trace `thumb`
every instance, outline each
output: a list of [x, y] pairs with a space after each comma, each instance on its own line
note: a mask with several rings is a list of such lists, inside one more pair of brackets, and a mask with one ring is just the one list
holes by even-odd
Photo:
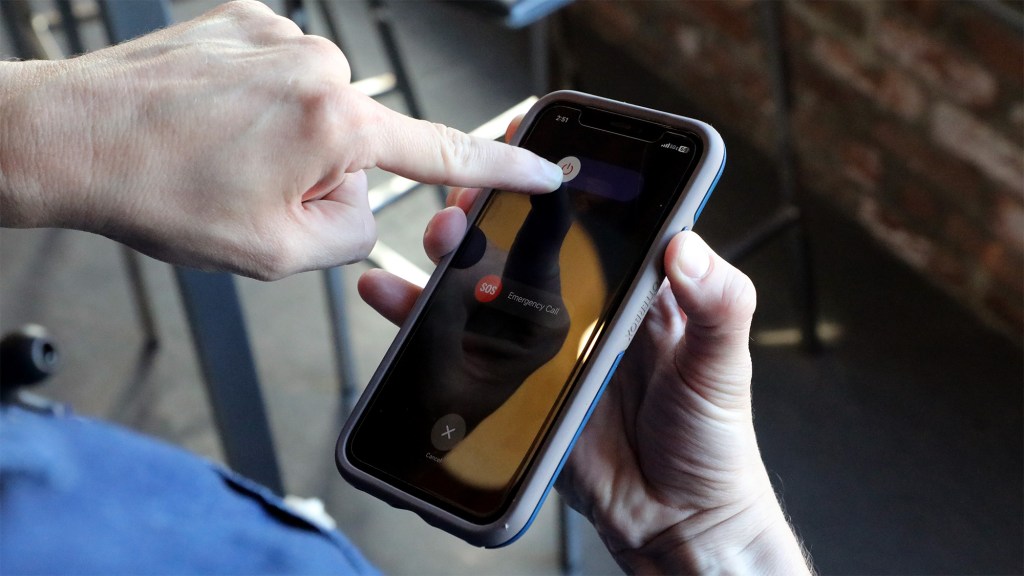
[[698, 235], [690, 231], [684, 231], [673, 238], [666, 251], [665, 268], [673, 295], [686, 317], [684, 336], [677, 350], [676, 363], [681, 376], [695, 386], [700, 386], [710, 399], [747, 401], [752, 370], [749, 349], [749, 338], [751, 322], [756, 305], [756, 294], [753, 284], [747, 276], [712, 251]]

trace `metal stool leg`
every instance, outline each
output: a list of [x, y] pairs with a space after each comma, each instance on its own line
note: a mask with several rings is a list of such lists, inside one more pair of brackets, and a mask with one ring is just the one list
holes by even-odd
[[580, 573], [582, 568], [582, 552], [578, 538], [579, 524], [582, 518], [565, 502], [559, 499], [559, 525], [560, 547], [560, 559], [562, 574], [570, 576]]
[[[368, 0], [368, 4], [377, 27], [390, 65], [396, 78], [397, 90], [402, 94], [409, 115], [415, 118], [421, 119], [425, 117], [418, 97], [413, 86], [394, 31], [392, 17], [390, 8], [385, 0]], [[447, 191], [444, 186], [437, 186], [439, 202], [441, 207], [445, 206]]]
[[279, 494], [283, 494], [283, 486], [254, 361], [233, 276], [225, 273], [209, 273], [183, 268], [175, 268], [176, 276], [215, 419], [228, 464], [236, 471], [264, 485]]
[[70, 55], [74, 56], [86, 52], [83, 44], [72, 5], [71, 0], [57, 0], [56, 4], [59, 12], [62, 24], [63, 30], [67, 39], [70, 51]]
[[142, 273], [139, 254], [132, 249], [121, 245], [122, 255], [127, 271], [137, 314], [144, 338], [143, 343], [143, 349], [154, 349], [158, 344], [158, 337], [155, 317], [151, 300], [145, 279]]
[[350, 413], [358, 396], [358, 391], [353, 362], [355, 356], [352, 351], [350, 336], [350, 328], [347, 316], [345, 297], [344, 272], [342, 268], [336, 267], [322, 271], [328, 307], [330, 314], [336, 369], [341, 392], [341, 416], [346, 417]]
[[[784, 7], [779, 3], [768, 0], [760, 3], [765, 43], [770, 55], [770, 64], [775, 96], [776, 126], [779, 158], [778, 163], [784, 203], [789, 206], [801, 206], [799, 181], [797, 175], [791, 123], [792, 95], [789, 79], [789, 66], [788, 53], [784, 44], [782, 11]], [[814, 280], [812, 256], [804, 211], [800, 210], [795, 229], [791, 234], [791, 249], [794, 261], [797, 303], [801, 308], [801, 318], [802, 342], [805, 349], [812, 352], [820, 351], [821, 343], [817, 328], [818, 321], [817, 298]]]

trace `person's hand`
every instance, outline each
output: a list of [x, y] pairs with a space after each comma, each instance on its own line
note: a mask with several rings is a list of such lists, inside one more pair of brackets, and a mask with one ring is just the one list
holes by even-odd
[[[714, 571], [804, 573], [809, 571], [803, 553], [777, 501], [758, 450], [752, 421], [750, 390], [752, 369], [748, 345], [750, 325], [756, 302], [755, 288], [747, 277], [716, 254], [693, 232], [682, 232], [671, 241], [664, 258], [667, 279], [559, 477], [557, 487], [570, 504], [592, 521], [612, 554], [627, 571], [681, 573]], [[369, 304], [395, 323], [403, 322], [421, 289], [378, 269], [360, 278], [359, 291]], [[458, 189], [449, 198], [449, 207], [434, 216], [423, 239], [428, 254], [435, 262], [456, 247], [466, 227], [465, 215], [479, 191]]]
[[263, 279], [350, 262], [366, 256], [377, 235], [368, 205], [364, 169], [378, 167], [426, 183], [503, 187], [527, 191], [551, 191], [561, 183], [558, 168], [526, 151], [469, 136], [444, 126], [413, 120], [387, 109], [349, 86], [349, 65], [340, 50], [326, 39], [302, 34], [296, 25], [255, 1], [227, 3], [199, 18], [123, 44], [62, 62], [0, 62], [0, 217], [5, 227], [61, 226], [102, 233], [165, 261], [202, 268], [228, 270]]
[[[755, 303], [755, 289], [747, 277], [718, 256], [692, 231], [677, 234], [666, 251], [664, 263], [668, 278], [577, 443], [556, 485], [571, 505], [591, 520], [616, 560], [629, 572], [777, 571], [781, 573], [807, 572], [803, 553], [779, 506], [758, 451], [751, 416], [749, 330]], [[382, 270], [370, 270], [360, 279], [359, 292], [373, 308], [395, 323], [403, 322], [421, 289]], [[471, 205], [477, 191], [458, 191], [452, 206], [437, 214], [428, 227], [424, 244], [435, 262], [455, 247], [466, 223], [463, 209]]]
[[630, 572], [776, 572], [792, 574], [808, 571], [803, 554], [780, 508], [758, 450], [752, 420], [750, 389], [752, 370], [749, 349], [749, 332], [756, 299], [754, 286], [746, 276], [717, 255], [693, 231], [678, 234], [667, 247], [664, 262], [667, 278], [556, 484], [571, 505], [590, 519], [617, 561]]

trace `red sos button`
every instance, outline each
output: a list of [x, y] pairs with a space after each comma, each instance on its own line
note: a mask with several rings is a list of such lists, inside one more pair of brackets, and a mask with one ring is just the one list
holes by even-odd
[[491, 274], [484, 277], [477, 283], [475, 290], [475, 298], [482, 303], [492, 302], [501, 292], [501, 280], [499, 276]]

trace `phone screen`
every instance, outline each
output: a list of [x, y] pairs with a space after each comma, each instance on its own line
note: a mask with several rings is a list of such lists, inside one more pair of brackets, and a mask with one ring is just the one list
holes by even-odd
[[424, 500], [467, 519], [484, 523], [504, 513], [538, 450], [644, 260], [702, 153], [701, 139], [685, 131], [584, 106], [556, 104], [542, 110], [519, 144], [562, 166], [565, 180], [559, 190], [535, 197], [497, 190], [489, 197], [383, 377], [347, 444], [348, 457], [356, 466]]

